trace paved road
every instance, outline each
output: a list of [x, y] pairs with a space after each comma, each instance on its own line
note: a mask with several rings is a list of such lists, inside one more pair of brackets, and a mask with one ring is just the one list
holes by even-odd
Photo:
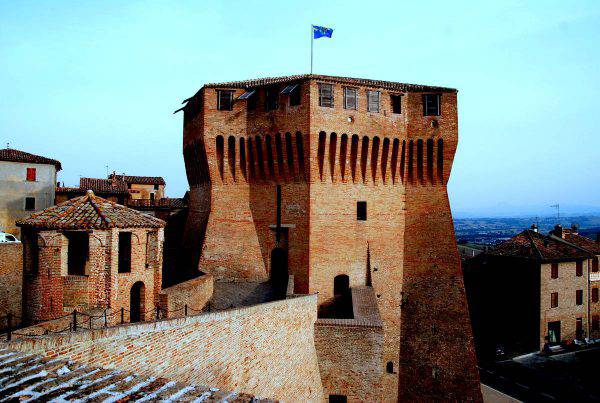
[[541, 357], [536, 354], [518, 357], [514, 359], [481, 366], [480, 373], [482, 383], [486, 384], [521, 401], [532, 402], [600, 402], [600, 383], [598, 379], [598, 367], [600, 363], [600, 348], [563, 354], [550, 357]]

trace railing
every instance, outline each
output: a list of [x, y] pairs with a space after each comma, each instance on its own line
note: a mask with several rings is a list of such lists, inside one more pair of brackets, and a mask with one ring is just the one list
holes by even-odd
[[[39, 334], [35, 333], [26, 333], [17, 331], [14, 320], [23, 318], [11, 313], [0, 318], [1, 321], [6, 320], [7, 326], [5, 330], [0, 334], [4, 333], [7, 341], [11, 341], [14, 336], [23, 337], [37, 337], [52, 334], [63, 334], [67, 332], [76, 332], [79, 330], [95, 330], [122, 325], [129, 323], [138, 323], [149, 322], [150, 320], [131, 321], [131, 310], [124, 308], [109, 313], [109, 309], [105, 309], [101, 315], [93, 315], [75, 310], [71, 313], [55, 318], [48, 320], [36, 320], [34, 324], [25, 328], [43, 327], [43, 331]], [[158, 306], [153, 309], [139, 313], [140, 318], [144, 317], [148, 314], [152, 314], [154, 320], [166, 319], [179, 312], [183, 312], [183, 317], [192, 316], [195, 314], [207, 311], [211, 312], [211, 303], [207, 303], [206, 308], [196, 309], [186, 304], [177, 309], [166, 311]], [[54, 330], [44, 327], [42, 325], [68, 318], [69, 316], [68, 326]], [[101, 325], [96, 327], [95, 323], [99, 320]], [[129, 320], [125, 320], [127, 316]]]

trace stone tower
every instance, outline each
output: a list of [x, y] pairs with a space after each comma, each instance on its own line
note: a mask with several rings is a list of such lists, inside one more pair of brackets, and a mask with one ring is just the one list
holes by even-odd
[[[469, 318], [446, 188], [458, 140], [456, 89], [371, 80], [317, 75], [302, 75], [205, 85], [185, 103], [183, 148], [190, 191], [190, 212], [187, 231], [188, 246], [201, 270], [223, 279], [257, 281], [293, 273], [296, 293], [317, 293], [321, 305], [333, 298], [336, 279], [345, 278], [350, 286], [373, 285], [384, 324], [383, 366], [393, 369], [383, 374], [384, 400], [481, 400]], [[278, 210], [281, 216], [280, 232], [276, 233]], [[277, 187], [282, 198], [278, 209]]]

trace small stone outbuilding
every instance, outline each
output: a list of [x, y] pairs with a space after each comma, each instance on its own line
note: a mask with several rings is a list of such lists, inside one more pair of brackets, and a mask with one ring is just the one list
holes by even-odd
[[58, 318], [75, 310], [79, 312], [89, 312], [97, 309], [106, 310], [114, 316], [124, 308], [126, 322], [144, 320], [157, 305], [162, 281], [162, 254], [164, 221], [96, 196], [90, 189], [85, 195], [48, 208], [16, 223], [22, 229], [24, 253], [24, 299], [23, 304], [24, 320], [26, 324]]

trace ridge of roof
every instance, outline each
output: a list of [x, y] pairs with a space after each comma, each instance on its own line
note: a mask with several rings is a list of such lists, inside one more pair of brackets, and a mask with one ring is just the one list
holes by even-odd
[[29, 153], [19, 150], [11, 148], [0, 149], [0, 161], [30, 163], [54, 165], [57, 171], [63, 170], [62, 169], [61, 163], [57, 160], [33, 154]]
[[[259, 78], [246, 80], [216, 83], [210, 83], [204, 84], [202, 88], [228, 87], [233, 88], [245, 88], [258, 87], [292, 82], [296, 81], [313, 80], [311, 79], [364, 86], [387, 89], [405, 92], [428, 92], [432, 91], [441, 92], [457, 92], [458, 90], [454, 88], [416, 84], [360, 78], [312, 74], [301, 74], [297, 75]], [[185, 102], [192, 98], [188, 98]]]

